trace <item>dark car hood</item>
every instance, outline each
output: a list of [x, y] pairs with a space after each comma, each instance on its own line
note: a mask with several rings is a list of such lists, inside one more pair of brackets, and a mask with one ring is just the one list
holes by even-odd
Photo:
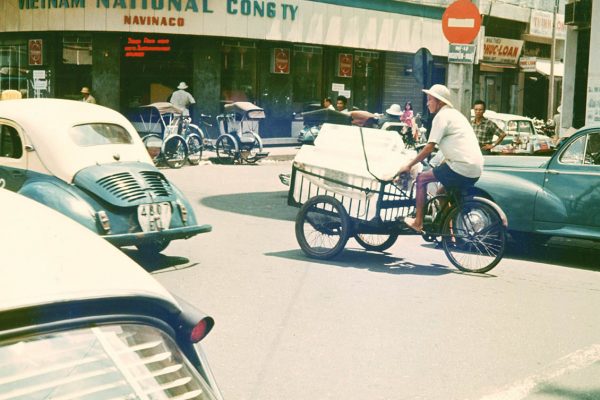
[[133, 162], [129, 163], [118, 163], [98, 165], [85, 168], [76, 174], [73, 181], [76, 186], [90, 193], [115, 206], [122, 207], [128, 207], [142, 204], [177, 200], [176, 196], [170, 184], [160, 171], [153, 166], [144, 163]]

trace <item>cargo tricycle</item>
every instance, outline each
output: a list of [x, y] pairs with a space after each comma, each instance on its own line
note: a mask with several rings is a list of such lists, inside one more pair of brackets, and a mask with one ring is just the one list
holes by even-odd
[[[295, 221], [295, 234], [302, 251], [309, 257], [320, 259], [331, 259], [341, 252], [351, 237], [367, 250], [383, 252], [393, 246], [400, 235], [418, 234], [404, 223], [404, 218], [413, 214], [415, 207], [415, 183], [419, 170], [414, 170], [397, 181], [392, 180], [399, 168], [398, 162], [411, 160], [416, 154], [415, 150], [406, 149], [400, 137], [394, 132], [387, 132], [375, 129], [324, 124], [314, 146], [303, 146], [294, 159], [288, 195], [288, 204], [300, 208]], [[423, 237], [427, 241], [439, 243], [451, 263], [461, 271], [483, 273], [495, 267], [503, 257], [506, 245], [507, 220], [502, 210], [490, 200], [470, 195], [468, 191], [458, 191], [450, 188], [446, 193], [430, 195], [427, 203]], [[342, 137], [345, 141], [344, 151], [340, 151], [339, 141]]]

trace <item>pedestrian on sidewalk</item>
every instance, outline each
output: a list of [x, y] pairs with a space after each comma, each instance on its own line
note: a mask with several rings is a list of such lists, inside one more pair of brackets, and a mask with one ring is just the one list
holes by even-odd
[[82, 93], [83, 97], [81, 100], [81, 101], [92, 104], [97, 104], [96, 99], [92, 96], [89, 88], [84, 86], [81, 90], [81, 95]]

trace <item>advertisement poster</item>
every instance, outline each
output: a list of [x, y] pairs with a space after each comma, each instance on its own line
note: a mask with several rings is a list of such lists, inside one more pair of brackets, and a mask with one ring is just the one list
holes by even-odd
[[340, 53], [338, 56], [338, 66], [337, 70], [338, 74], [338, 77], [352, 77], [353, 71], [353, 54], [348, 54]]
[[272, 54], [271, 73], [284, 74], [290, 74], [290, 48], [274, 48]]
[[586, 113], [586, 125], [594, 123], [600, 123], [600, 77], [589, 77], [588, 80], [587, 96]]

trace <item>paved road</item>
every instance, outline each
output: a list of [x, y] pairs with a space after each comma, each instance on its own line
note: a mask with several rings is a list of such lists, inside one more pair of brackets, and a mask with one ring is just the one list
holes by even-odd
[[[600, 275], [596, 269], [599, 252], [578, 248], [550, 247], [531, 252], [510, 250], [507, 258], [488, 275], [463, 274], [450, 266], [443, 253], [415, 236], [403, 237], [385, 254], [364, 252], [352, 239], [338, 259], [319, 263], [303, 257], [294, 235], [293, 222], [297, 210], [286, 206], [286, 192], [276, 176], [290, 169], [289, 162], [265, 162], [258, 166], [230, 166], [208, 165], [163, 171], [193, 200], [201, 222], [213, 224], [213, 232], [184, 241], [174, 242], [158, 260], [140, 260], [135, 251], [129, 252], [173, 292], [197, 304], [216, 319], [216, 327], [206, 340], [206, 349], [225, 398], [254, 400], [347, 399], [573, 399], [600, 398], [600, 341], [599, 337]], [[582, 397], [591, 392], [597, 397]]]

